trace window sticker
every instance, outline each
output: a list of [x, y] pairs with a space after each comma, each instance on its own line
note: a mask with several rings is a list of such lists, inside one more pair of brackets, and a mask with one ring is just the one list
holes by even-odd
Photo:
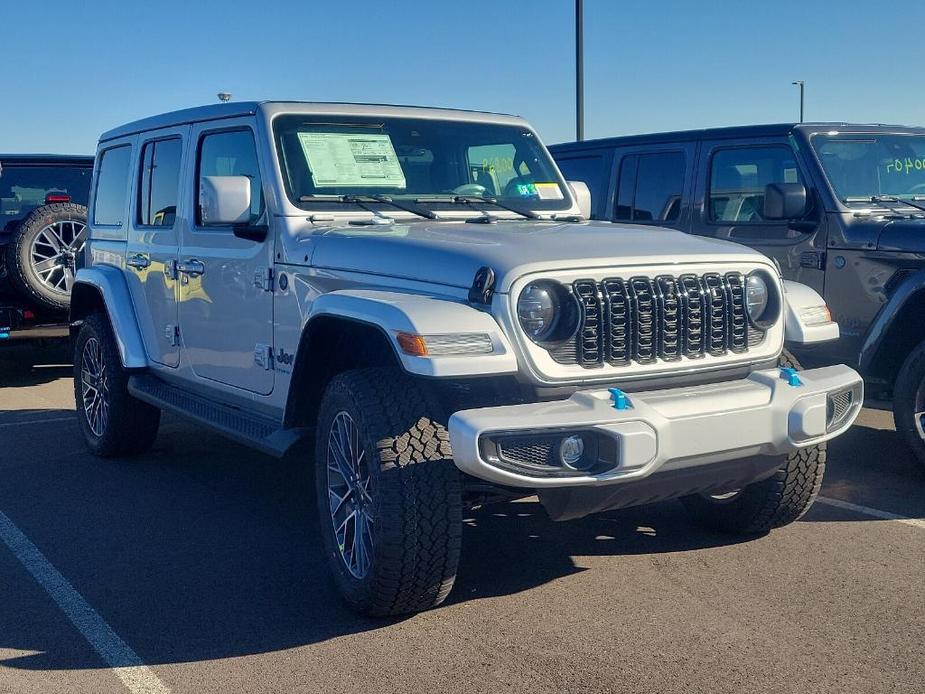
[[373, 187], [406, 188], [406, 181], [390, 137], [385, 134], [351, 133], [298, 132], [298, 136], [312, 175], [315, 188], [336, 187]]
[[535, 193], [539, 198], [541, 200], [560, 200], [564, 197], [558, 184], [553, 182], [538, 182], [534, 184]]

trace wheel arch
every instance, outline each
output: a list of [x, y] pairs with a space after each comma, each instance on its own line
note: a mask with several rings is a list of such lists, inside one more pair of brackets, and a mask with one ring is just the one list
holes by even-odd
[[925, 323], [920, 319], [925, 313], [925, 269], [909, 275], [895, 290], [888, 301], [878, 312], [867, 333], [859, 355], [859, 366], [863, 377], [881, 379], [892, 386], [905, 360], [914, 348], [925, 339]]
[[117, 268], [106, 266], [79, 269], [71, 294], [70, 321], [71, 334], [75, 335], [84, 319], [93, 312], [103, 313], [107, 317], [118, 348], [122, 366], [127, 369], [139, 369], [147, 367], [148, 363], [141, 335], [127, 285], [121, 271]]

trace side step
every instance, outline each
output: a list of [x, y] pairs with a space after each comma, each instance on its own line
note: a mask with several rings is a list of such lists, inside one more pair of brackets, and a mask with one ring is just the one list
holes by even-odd
[[159, 408], [195, 421], [233, 440], [280, 459], [307, 436], [308, 429], [283, 429], [272, 419], [244, 412], [236, 408], [214, 402], [167, 383], [150, 374], [136, 374], [129, 377], [128, 390], [136, 398]]

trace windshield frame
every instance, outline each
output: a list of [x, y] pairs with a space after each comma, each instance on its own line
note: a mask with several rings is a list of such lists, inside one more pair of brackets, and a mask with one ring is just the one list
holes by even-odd
[[[339, 113], [280, 110], [272, 114], [267, 123], [267, 134], [273, 155], [276, 178], [280, 186], [279, 199], [286, 204], [287, 215], [303, 215], [323, 212], [326, 218], [342, 216], [353, 217], [371, 215], [370, 209], [401, 221], [411, 220], [426, 221], [409, 212], [400, 211], [388, 203], [366, 202], [362, 205], [334, 200], [298, 200], [290, 187], [285, 167], [285, 158], [278, 135], [279, 120], [293, 118], [325, 124], [350, 126], [352, 122], [422, 121], [444, 125], [450, 128], [461, 125], [491, 126], [519, 131], [533, 138], [538, 154], [551, 174], [551, 182], [555, 182], [564, 196], [560, 199], [541, 201], [535, 198], [523, 198], [523, 203], [512, 197], [489, 196], [483, 206], [496, 218], [524, 219], [521, 215], [492, 205], [491, 199], [546, 216], [567, 215], [575, 212], [577, 205], [572, 191], [545, 145], [534, 129], [522, 120], [507, 116], [496, 120], [466, 117], [466, 112], [461, 112], [457, 119], [451, 112], [441, 111], [431, 116], [424, 108], [418, 113], [392, 113], [387, 112]], [[437, 221], [483, 216], [483, 212], [468, 205], [446, 201], [454, 194], [433, 192], [413, 197], [394, 195], [396, 201], [440, 213]], [[382, 190], [381, 195], [390, 196], [390, 191]], [[438, 198], [432, 202], [427, 201], [428, 197]], [[474, 112], [478, 116], [491, 115]], [[368, 193], [357, 193], [361, 198]], [[331, 197], [340, 197], [336, 192]]]
[[[819, 154], [814, 140], [820, 136], [824, 137], [843, 136], [847, 139], [856, 139], [875, 138], [881, 136], [921, 137], [925, 142], [925, 128], [921, 128], [898, 126], [875, 126], [859, 127], [855, 126], [848, 129], [841, 129], [836, 127], [814, 130], [803, 134], [818, 175], [829, 194], [832, 202], [836, 209], [842, 212], [856, 212], [860, 209], [895, 209], [896, 203], [885, 204], [881, 202], [853, 200], [849, 202], [845, 201], [831, 180]], [[885, 197], [892, 197], [887, 193], [880, 193]], [[913, 209], [911, 205], [906, 206]]]

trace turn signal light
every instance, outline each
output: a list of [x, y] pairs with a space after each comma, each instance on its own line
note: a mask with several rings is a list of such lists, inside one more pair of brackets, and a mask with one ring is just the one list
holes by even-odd
[[402, 332], [397, 333], [397, 341], [403, 352], [412, 356], [427, 356], [428, 352], [426, 343], [424, 337], [420, 335]]

